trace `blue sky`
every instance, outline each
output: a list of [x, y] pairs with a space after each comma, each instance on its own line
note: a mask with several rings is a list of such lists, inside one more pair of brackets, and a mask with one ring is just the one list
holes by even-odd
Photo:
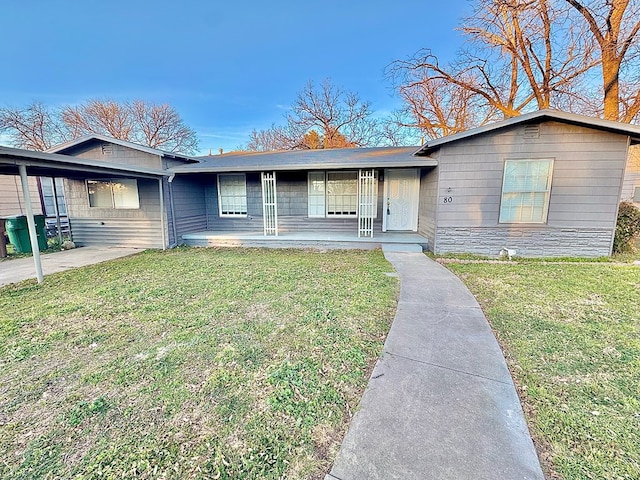
[[125, 100], [140, 99], [174, 105], [187, 124], [198, 132], [202, 154], [222, 147], [226, 152], [246, 142], [251, 129], [267, 128], [273, 123], [282, 123], [283, 115], [299, 90], [310, 80], [317, 82], [330, 77], [334, 84], [359, 93], [362, 99], [371, 101], [376, 114], [383, 115], [400, 105], [383, 76], [384, 67], [394, 60], [407, 57], [421, 48], [430, 48], [443, 59], [451, 58], [462, 41], [455, 29], [461, 17], [468, 13], [469, 5], [466, 0], [451, 0], [444, 2], [414, 1], [351, 0], [315, 2], [281, 1], [113, 0], [107, 1], [47, 0], [17, 0], [2, 3], [4, 47], [0, 51], [0, 107], [15, 107], [38, 101], [54, 106], [80, 102], [90, 98]]

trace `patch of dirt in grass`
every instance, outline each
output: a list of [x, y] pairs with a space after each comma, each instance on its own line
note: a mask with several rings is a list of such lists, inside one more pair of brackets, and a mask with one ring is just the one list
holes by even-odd
[[320, 424], [313, 427], [311, 434], [316, 458], [319, 460], [324, 467], [322, 473], [319, 473], [318, 478], [326, 473], [330, 470], [332, 461], [336, 456], [343, 438], [346, 432], [346, 429], [326, 424]]

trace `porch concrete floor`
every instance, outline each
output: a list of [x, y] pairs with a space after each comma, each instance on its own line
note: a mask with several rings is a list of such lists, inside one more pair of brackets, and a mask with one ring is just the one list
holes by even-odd
[[378, 248], [383, 244], [417, 244], [426, 249], [428, 242], [427, 238], [415, 232], [375, 232], [373, 237], [358, 237], [356, 233], [314, 231], [304, 232], [283, 232], [276, 236], [266, 236], [261, 232], [213, 231], [203, 231], [182, 235], [182, 241], [191, 246], [228, 246], [251, 247], [298, 248], [348, 248], [371, 249]]

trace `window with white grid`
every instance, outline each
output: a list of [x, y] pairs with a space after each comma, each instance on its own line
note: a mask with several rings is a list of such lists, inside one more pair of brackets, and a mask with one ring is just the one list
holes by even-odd
[[327, 216], [356, 216], [358, 203], [358, 181], [357, 172], [327, 172], [326, 191], [326, 210]]
[[325, 217], [325, 171], [319, 172], [308, 172], [308, 217]]
[[220, 216], [247, 216], [247, 210], [246, 179], [245, 174], [222, 174], [218, 176], [218, 189], [219, 211]]
[[539, 159], [523, 160], [505, 160], [499, 223], [545, 223], [547, 218], [553, 167], [553, 159]]

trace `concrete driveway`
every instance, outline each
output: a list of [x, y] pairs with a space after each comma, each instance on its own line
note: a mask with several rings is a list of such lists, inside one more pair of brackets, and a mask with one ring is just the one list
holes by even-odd
[[[83, 266], [94, 264], [139, 253], [144, 249], [125, 247], [92, 246], [87, 246], [65, 251], [45, 254], [41, 255], [42, 268], [45, 276], [49, 274]], [[36, 278], [34, 263], [31, 257], [0, 261], [0, 287], [9, 284]]]

